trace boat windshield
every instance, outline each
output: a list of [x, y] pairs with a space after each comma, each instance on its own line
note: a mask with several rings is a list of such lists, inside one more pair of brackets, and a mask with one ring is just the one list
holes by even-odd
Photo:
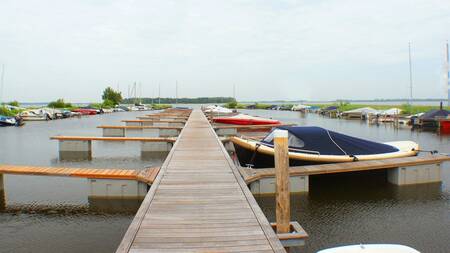
[[[288, 146], [294, 148], [303, 148], [305, 145], [304, 141], [296, 136], [292, 134], [289, 131], [288, 136]], [[263, 139], [262, 142], [267, 143], [273, 144], [274, 135], [274, 131], [273, 131]]]

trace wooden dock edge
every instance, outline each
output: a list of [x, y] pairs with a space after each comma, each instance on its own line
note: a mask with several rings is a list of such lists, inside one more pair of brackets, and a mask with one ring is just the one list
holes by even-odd
[[[450, 156], [440, 155], [428, 155], [426, 156], [420, 156], [401, 158], [396, 158], [380, 160], [339, 163], [316, 165], [298, 166], [290, 167], [290, 176], [304, 176], [326, 174], [340, 173], [362, 171], [384, 169], [388, 169], [402, 167], [424, 165], [441, 163], [446, 161], [450, 161]], [[240, 167], [239, 172], [247, 184], [249, 184], [253, 182], [264, 178], [275, 177], [275, 168], [256, 169]]]
[[142, 170], [116, 169], [83, 168], [50, 167], [11, 165], [2, 164], [0, 167], [0, 174], [26, 175], [37, 176], [48, 176], [71, 177], [95, 179], [111, 179], [134, 180], [149, 184], [153, 183], [160, 169], [159, 167], [147, 168]]

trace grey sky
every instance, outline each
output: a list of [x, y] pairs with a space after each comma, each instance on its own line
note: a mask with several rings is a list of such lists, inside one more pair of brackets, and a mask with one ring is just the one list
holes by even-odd
[[450, 0], [424, 0], [391, 0], [273, 1], [266, 0], [220, 1], [150, 1], [100, 0], [96, 1], [0, 0], [0, 63], [6, 64], [5, 85], [3, 99], [34, 102], [51, 100], [61, 97], [73, 102], [99, 101], [102, 90], [108, 85], [118, 87], [126, 95], [128, 85], [136, 81], [142, 83], [143, 96], [157, 95], [157, 83], [161, 84], [161, 97], [175, 96], [175, 80], [179, 82], [179, 96], [186, 97], [211, 96], [231, 96], [234, 82], [239, 100], [278, 99], [332, 99], [341, 98], [360, 99], [409, 97], [408, 40], [413, 44], [414, 96], [418, 98], [445, 97], [442, 75], [444, 42], [450, 38]]

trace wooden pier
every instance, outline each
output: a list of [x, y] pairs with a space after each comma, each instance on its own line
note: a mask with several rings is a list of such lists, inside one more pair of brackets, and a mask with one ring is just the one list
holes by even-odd
[[0, 174], [26, 175], [45, 176], [51, 176], [74, 177], [80, 178], [103, 179], [110, 179], [133, 180], [140, 181], [151, 185], [159, 172], [159, 168], [148, 168], [143, 170], [121, 169], [111, 169], [79, 168], [57, 167], [22, 166], [20, 165], [0, 165]]
[[255, 200], [204, 114], [199, 110], [194, 110], [160, 170], [160, 171], [131, 224], [116, 252], [264, 252], [285, 252], [283, 246]]
[[159, 171], [159, 168], [149, 168], [141, 170], [113, 169], [76, 168], [58, 167], [45, 167], [31, 166], [9, 165], [0, 165], [0, 191], [5, 192], [3, 178], [4, 174], [22, 175], [45, 176], [55, 176], [66, 177], [85, 178], [88, 182], [88, 193], [90, 199], [143, 199], [147, 193], [149, 187], [155, 179]]

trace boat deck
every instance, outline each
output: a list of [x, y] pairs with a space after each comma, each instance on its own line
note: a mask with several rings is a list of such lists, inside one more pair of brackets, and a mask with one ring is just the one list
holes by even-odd
[[194, 110], [164, 163], [159, 173], [119, 246], [116, 252], [266, 252], [285, 252], [278, 238], [239, 173], [205, 116], [200, 110]]

